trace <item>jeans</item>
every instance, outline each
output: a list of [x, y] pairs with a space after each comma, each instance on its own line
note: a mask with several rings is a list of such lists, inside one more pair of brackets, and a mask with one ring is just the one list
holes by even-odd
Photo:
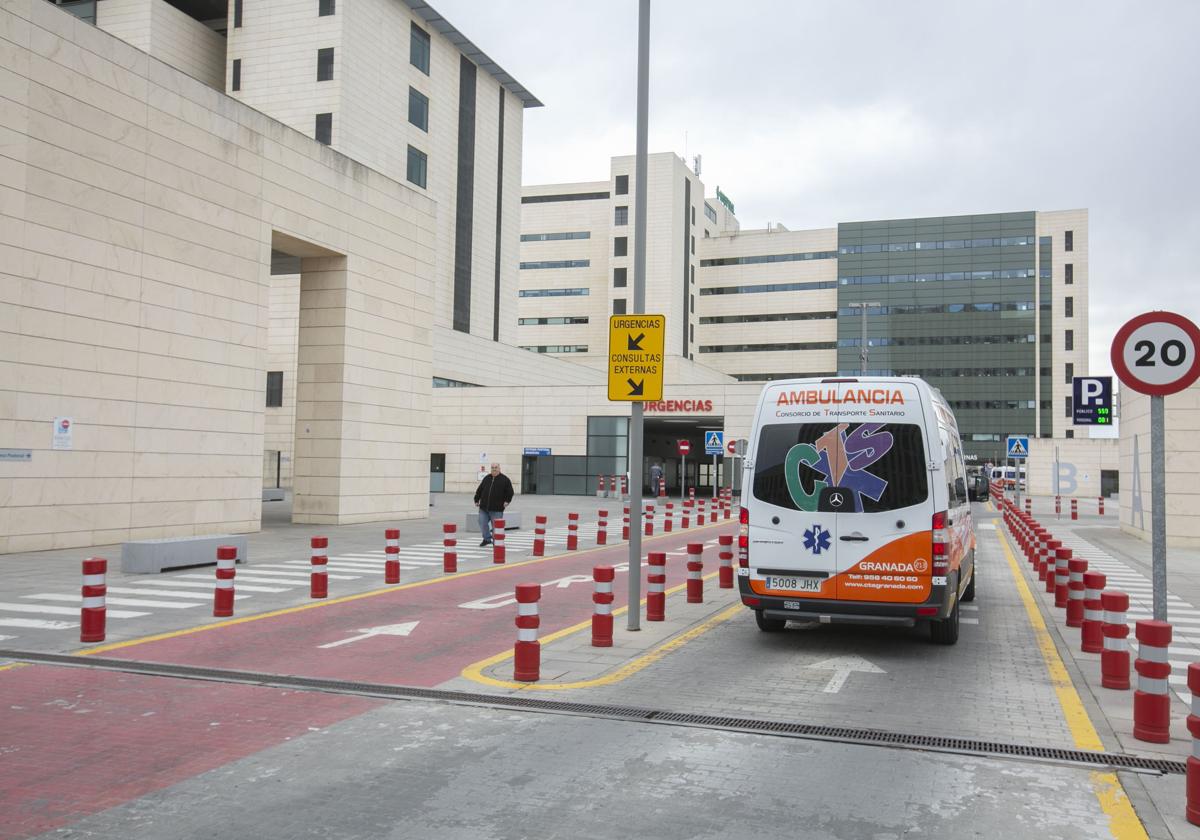
[[486, 511], [480, 507], [478, 513], [478, 517], [481, 534], [481, 540], [492, 541], [492, 527], [491, 523], [495, 520], [502, 519], [504, 515], [502, 511]]

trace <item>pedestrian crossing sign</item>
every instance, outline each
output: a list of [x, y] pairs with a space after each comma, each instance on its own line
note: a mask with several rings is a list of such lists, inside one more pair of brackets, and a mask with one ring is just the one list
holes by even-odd
[[1029, 449], [1029, 436], [1022, 436], [1012, 435], [1007, 438], [1007, 457], [1013, 459], [1024, 459], [1028, 457]]
[[705, 450], [707, 455], [718, 455], [724, 453], [723, 431], [709, 431], [705, 433]]

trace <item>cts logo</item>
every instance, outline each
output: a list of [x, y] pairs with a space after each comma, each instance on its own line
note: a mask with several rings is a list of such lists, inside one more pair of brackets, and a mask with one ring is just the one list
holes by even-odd
[[913, 563], [913, 569], [918, 572], [924, 572], [928, 569], [928, 565], [927, 561], [923, 558], [917, 558]]

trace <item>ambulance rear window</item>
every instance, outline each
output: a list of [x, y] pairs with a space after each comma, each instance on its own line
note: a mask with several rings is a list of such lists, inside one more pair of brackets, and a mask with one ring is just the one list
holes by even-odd
[[837, 485], [851, 490], [856, 512], [882, 512], [908, 507], [924, 501], [928, 496], [927, 473], [921, 429], [917, 424], [895, 423], [812, 423], [808, 424], [773, 424], [762, 427], [755, 459], [753, 494], [759, 500], [782, 507], [803, 511], [815, 511], [823, 487]]

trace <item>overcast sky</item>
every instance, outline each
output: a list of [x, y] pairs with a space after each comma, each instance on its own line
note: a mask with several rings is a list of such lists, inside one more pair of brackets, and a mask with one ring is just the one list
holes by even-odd
[[[1200, 322], [1200, 166], [1200, 55], [1194, 43], [1200, 27], [1200, 2], [1181, 0], [1142, 2], [906, 2], [652, 0], [649, 150], [703, 155], [702, 176], [711, 195], [717, 185], [735, 202], [743, 229], [778, 221], [795, 230], [870, 219], [1085, 207], [1090, 211], [1091, 373], [1109, 374], [1108, 349], [1114, 332], [1127, 318], [1149, 309], [1172, 309]], [[635, 152], [637, 0], [436, 0], [435, 7], [546, 105], [525, 111], [523, 182], [529, 184], [607, 179], [610, 156]]]

